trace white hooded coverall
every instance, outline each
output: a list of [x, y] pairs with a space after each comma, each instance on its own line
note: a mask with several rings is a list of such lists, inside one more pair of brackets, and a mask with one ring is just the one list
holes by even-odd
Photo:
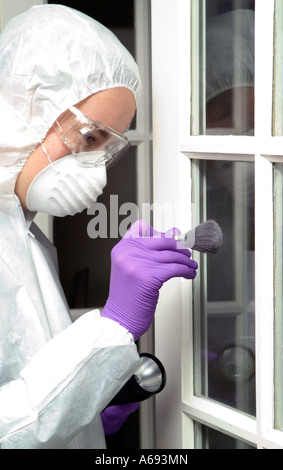
[[141, 85], [137, 67], [133, 59], [111, 32], [92, 19], [72, 9], [57, 5], [45, 5], [34, 7], [11, 21], [0, 36], [0, 298], [0, 449], [106, 448], [100, 413], [137, 368], [139, 357], [131, 334], [117, 323], [100, 316], [99, 311], [90, 311], [72, 324], [69, 312], [57, 274], [55, 249], [31, 221], [33, 214], [24, 213], [14, 192], [16, 179], [29, 155], [43, 139], [57, 117], [70, 106], [101, 90], [122, 86], [129, 88], [133, 93], [137, 103], [141, 92]]

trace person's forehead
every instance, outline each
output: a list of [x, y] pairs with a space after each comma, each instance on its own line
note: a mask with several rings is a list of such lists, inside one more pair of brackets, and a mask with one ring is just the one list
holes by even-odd
[[124, 132], [126, 128], [133, 117], [136, 109], [135, 101], [133, 93], [129, 89], [121, 87], [102, 91], [94, 94], [90, 96], [86, 99], [76, 104], [76, 107], [88, 117], [93, 120], [101, 122], [106, 125], [107, 125], [120, 132]]

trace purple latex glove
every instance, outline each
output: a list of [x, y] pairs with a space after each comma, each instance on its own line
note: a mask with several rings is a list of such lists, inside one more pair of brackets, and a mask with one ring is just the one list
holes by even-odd
[[104, 409], [101, 413], [101, 417], [104, 429], [105, 436], [116, 433], [121, 427], [131, 414], [137, 410], [140, 404], [141, 403], [125, 403], [127, 404], [112, 405]]
[[124, 237], [113, 249], [111, 255], [111, 272], [109, 296], [105, 306], [102, 312], [102, 316], [109, 318], [119, 323], [133, 334], [135, 341], [149, 329], [153, 319], [159, 295], [159, 291], [164, 282], [174, 277], [182, 277], [193, 280], [196, 276], [197, 263], [191, 259], [191, 252], [179, 242], [173, 238], [173, 233], [178, 233], [177, 229], [172, 229], [165, 234], [156, 231], [143, 221], [137, 221], [129, 230]]

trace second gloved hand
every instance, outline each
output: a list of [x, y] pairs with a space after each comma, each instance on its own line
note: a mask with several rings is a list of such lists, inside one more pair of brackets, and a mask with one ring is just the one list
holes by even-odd
[[119, 431], [119, 430], [132, 413], [134, 413], [139, 407], [140, 403], [124, 403], [126, 404], [113, 405], [106, 407], [101, 413], [101, 417], [103, 425], [105, 435], [110, 435], [115, 433]]
[[181, 246], [180, 242], [174, 239], [173, 232], [164, 234], [154, 231], [149, 225], [142, 221], [137, 221], [129, 230], [124, 237], [113, 249], [111, 255], [111, 272], [109, 296], [106, 304], [102, 312], [102, 316], [109, 318], [119, 323], [131, 332], [136, 340], [149, 329], [153, 319], [159, 295], [159, 291], [164, 282], [174, 277], [182, 277], [193, 280], [196, 276], [197, 263], [191, 259], [191, 254], [189, 250]]

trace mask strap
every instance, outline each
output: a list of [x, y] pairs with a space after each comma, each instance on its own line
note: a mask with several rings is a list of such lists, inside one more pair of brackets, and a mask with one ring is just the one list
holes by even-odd
[[48, 160], [52, 168], [56, 174], [59, 174], [60, 172], [56, 170], [56, 169], [53, 163], [50, 158], [50, 157], [47, 152], [47, 151], [44, 146], [42, 142], [40, 142], [42, 149]]

